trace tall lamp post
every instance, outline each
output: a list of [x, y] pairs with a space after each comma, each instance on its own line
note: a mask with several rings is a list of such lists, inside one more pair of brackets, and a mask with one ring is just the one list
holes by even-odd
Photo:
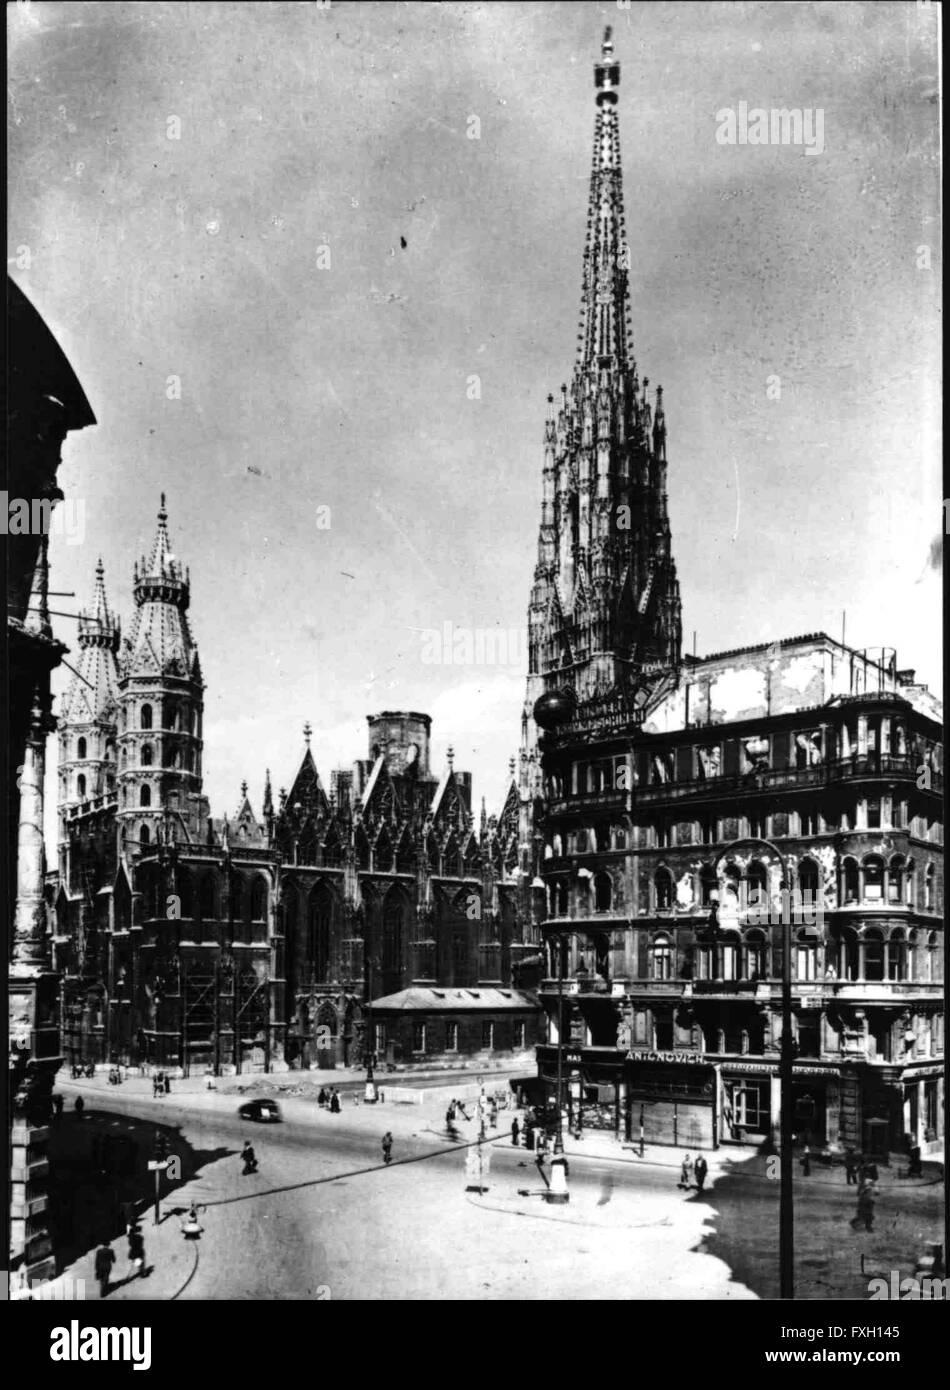
[[564, 1024], [563, 994], [564, 950], [563, 937], [559, 934], [557, 938], [558, 946], [558, 1035], [556, 1104], [557, 1108], [557, 1125], [551, 1167], [550, 1185], [547, 1194], [547, 1201], [554, 1203], [565, 1203], [569, 1201], [566, 1162], [563, 1145], [563, 1058], [564, 1042], [563, 1038]]
[[370, 929], [368, 921], [364, 943], [366, 974], [366, 1064], [367, 1068], [364, 1092], [364, 1103], [376, 1104], [378, 1097], [377, 1087], [374, 1078], [373, 1062], [375, 1039], [372, 1020], [372, 956], [368, 948], [370, 943], [369, 933]]
[[717, 872], [719, 864], [740, 846], [763, 846], [775, 857], [781, 868], [782, 932], [782, 974], [781, 1007], [782, 1029], [780, 1060], [780, 1192], [779, 1237], [780, 1298], [794, 1300], [794, 1253], [792, 1124], [793, 1120], [792, 1094], [794, 1049], [792, 1033], [791, 980], [791, 905], [787, 895], [789, 888], [787, 862], [781, 850], [772, 842], [761, 837], [743, 837], [728, 844], [717, 856], [713, 863], [713, 873]]

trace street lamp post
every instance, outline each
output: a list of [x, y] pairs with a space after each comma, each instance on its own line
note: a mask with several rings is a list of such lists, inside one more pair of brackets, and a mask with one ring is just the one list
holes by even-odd
[[794, 1300], [794, 1264], [793, 1169], [792, 1141], [793, 1129], [792, 1099], [794, 1046], [792, 1035], [791, 976], [791, 904], [786, 895], [789, 887], [786, 859], [781, 850], [772, 842], [761, 837], [744, 837], [727, 845], [717, 856], [713, 864], [713, 873], [717, 870], [719, 863], [741, 845], [761, 845], [774, 855], [781, 868], [782, 934], [782, 960], [781, 1003], [782, 1032], [780, 1058], [780, 1189], [779, 1236], [780, 1298]]
[[373, 1063], [375, 1039], [373, 1030], [372, 1015], [372, 958], [370, 953], [367, 949], [365, 953], [366, 973], [366, 1008], [367, 1012], [366, 1033], [366, 1063], [367, 1069], [364, 1093], [364, 1103], [375, 1104], [379, 1098], [374, 1077]]
[[556, 1103], [557, 1107], [557, 1125], [551, 1167], [551, 1178], [547, 1196], [548, 1201], [554, 1203], [565, 1203], [569, 1201], [566, 1162], [563, 1145], [563, 1123], [562, 1112], [563, 1090], [563, 1056], [564, 1042], [563, 1038], [564, 1024], [563, 997], [564, 944], [560, 934], [557, 939], [558, 943], [558, 1028], [557, 1083]]

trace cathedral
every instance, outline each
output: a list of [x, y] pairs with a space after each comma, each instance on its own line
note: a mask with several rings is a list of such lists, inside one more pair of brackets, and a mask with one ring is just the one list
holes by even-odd
[[431, 719], [421, 712], [388, 712], [368, 716], [368, 756], [322, 780], [310, 750], [311, 727], [304, 726], [304, 753], [290, 788], [274, 794], [267, 770], [258, 814], [243, 783], [234, 814], [215, 819], [202, 789], [204, 680], [189, 617], [190, 575], [172, 550], [163, 496], [152, 551], [134, 566], [132, 625], [124, 639], [98, 564], [91, 604], [79, 619], [79, 661], [58, 717], [59, 868], [51, 877], [56, 965], [63, 978], [63, 1053], [73, 1063], [116, 1061], [219, 1073], [362, 1065], [372, 1058], [393, 1065], [443, 1063], [470, 1056], [485, 1065], [532, 1061], [538, 1020], [539, 939], [532, 912], [531, 846], [521, 840], [523, 809], [514, 776], [500, 817], [473, 813], [471, 776], [449, 764], [439, 775], [430, 766]]
[[698, 657], [681, 651], [681, 607], [667, 506], [667, 424], [662, 389], [641, 384], [632, 341], [618, 126], [619, 71], [608, 30], [595, 76], [594, 142], [577, 354], [571, 383], [548, 401], [537, 567], [529, 607], [529, 655], [520, 787], [543, 841], [545, 977], [539, 990], [548, 1018], [548, 1039], [539, 1048], [539, 1082], [550, 1095], [565, 1079], [572, 1123], [689, 1148], [774, 1142], [779, 1130], [783, 912], [794, 911], [791, 973], [795, 1127], [799, 1140], [830, 1153], [847, 1145], [880, 1155], [914, 1146], [936, 1153], [943, 1137], [943, 1000], [942, 711], [938, 701], [889, 648], [854, 650], [820, 632]]

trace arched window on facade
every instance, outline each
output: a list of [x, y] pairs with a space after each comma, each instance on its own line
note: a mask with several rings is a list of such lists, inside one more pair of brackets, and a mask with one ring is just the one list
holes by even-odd
[[872, 903], [883, 902], [884, 862], [880, 856], [872, 855], [865, 858], [863, 862], [864, 882], [864, 901]]
[[215, 880], [212, 872], [208, 872], [203, 877], [200, 884], [199, 897], [199, 909], [201, 918], [203, 922], [215, 920], [217, 915]]
[[141, 846], [148, 846], [150, 842], [150, 834], [148, 824], [144, 824], [140, 827], [139, 836], [139, 842]]
[[87, 742], [85, 737], [80, 736], [77, 741], [76, 754], [77, 758], [81, 760], [85, 759], [87, 755]]
[[710, 907], [713, 902], [713, 894], [718, 893], [718, 879], [711, 864], [703, 864], [700, 870], [700, 894], [701, 906]]
[[85, 799], [86, 795], [86, 778], [84, 774], [81, 773], [77, 775], [76, 784], [77, 797], [81, 800]]
[[925, 874], [924, 885], [924, 910], [930, 912], [935, 911], [935, 868], [932, 863], [927, 866]]
[[665, 868], [661, 868], [656, 871], [654, 878], [656, 911], [667, 911], [672, 908], [673, 898], [673, 880], [670, 871]]
[[887, 898], [888, 904], [901, 905], [904, 899], [903, 880], [905, 869], [903, 855], [893, 855], [888, 866]]
[[392, 889], [385, 899], [383, 910], [382, 968], [385, 977], [390, 977], [390, 984], [394, 983], [393, 977], [400, 975], [402, 967], [405, 903], [401, 894]]
[[907, 978], [906, 969], [907, 959], [906, 944], [903, 931], [899, 928], [892, 931], [887, 943], [886, 959], [887, 965], [887, 980], [892, 981], [902, 981]]
[[746, 877], [747, 904], [750, 908], [757, 907], [762, 910], [767, 906], [768, 896], [768, 875], [765, 865], [757, 860], [752, 860], [748, 867]]
[[808, 857], [800, 862], [798, 870], [798, 885], [802, 898], [803, 903], [807, 906], [818, 903], [819, 895], [820, 875], [818, 865]]
[[765, 937], [762, 931], [757, 928], [748, 931], [745, 936], [744, 943], [743, 977], [751, 981], [758, 981], [766, 979], [768, 975]]
[[811, 982], [817, 978], [817, 946], [815, 940], [810, 938], [806, 929], [797, 931], [794, 954], [794, 978], [800, 982]]
[[655, 938], [651, 947], [651, 979], [667, 981], [673, 979], [674, 963], [674, 953], [672, 944], [668, 936], [662, 935]]
[[883, 981], [885, 972], [884, 945], [881, 933], [877, 928], [865, 930], [863, 940], [864, 962], [864, 977], [867, 982]]
[[857, 862], [852, 858], [845, 858], [842, 867], [842, 894], [843, 904], [857, 903], [858, 895], [858, 886], [859, 882]]
[[309, 966], [315, 981], [322, 982], [328, 979], [333, 915], [333, 895], [324, 883], [316, 887], [311, 894], [309, 903], [308, 944]]
[[595, 874], [593, 883], [594, 889], [594, 906], [596, 911], [602, 912], [610, 910], [612, 903], [613, 884], [610, 875], [602, 871]]
[[153, 762], [153, 749], [151, 744], [146, 743], [141, 746], [140, 760], [141, 766], [151, 766]]
[[140, 713], [140, 728], [143, 730], [151, 730], [152, 726], [152, 706], [147, 703], [142, 705]]
[[627, 830], [623, 827], [618, 827], [614, 829], [613, 838], [613, 850], [625, 850], [627, 847]]
[[252, 920], [256, 922], [266, 921], [268, 900], [268, 884], [266, 879], [259, 874], [254, 881], [252, 892], [251, 909]]
[[140, 807], [149, 807], [151, 804], [151, 790], [150, 785], [146, 784], [141, 786], [139, 796], [139, 801]]
[[936, 932], [931, 932], [927, 934], [926, 947], [926, 960], [925, 979], [930, 982], [936, 982], [940, 980], [940, 964], [938, 956], [938, 937]]
[[566, 919], [569, 915], [569, 887], [567, 879], [562, 879], [557, 882], [555, 893], [556, 897], [555, 909], [557, 917]]
[[179, 901], [180, 918], [191, 921], [194, 915], [194, 888], [192, 875], [186, 868], [179, 868], [176, 880], [176, 890]]

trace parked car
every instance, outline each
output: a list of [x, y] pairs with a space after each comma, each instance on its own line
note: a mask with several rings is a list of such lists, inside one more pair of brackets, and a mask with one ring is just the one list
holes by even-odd
[[280, 1108], [276, 1101], [268, 1099], [254, 1099], [243, 1104], [239, 1107], [238, 1114], [243, 1119], [258, 1122], [279, 1122], [282, 1118]]

